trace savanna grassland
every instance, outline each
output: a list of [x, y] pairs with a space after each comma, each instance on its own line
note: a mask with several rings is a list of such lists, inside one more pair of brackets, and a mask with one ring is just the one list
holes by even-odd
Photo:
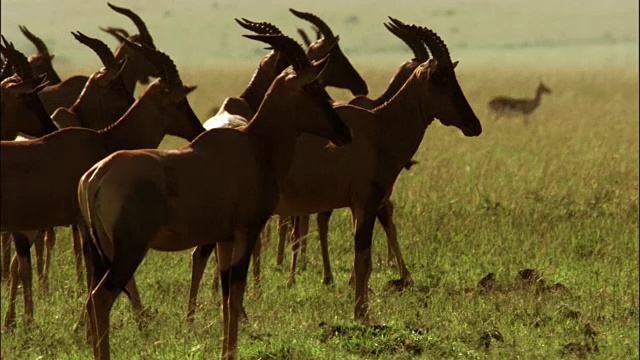
[[[244, 359], [548, 359], [552, 358], [639, 359], [638, 210], [639, 165], [638, 3], [629, 1], [616, 2], [617, 6], [595, 1], [534, 2], [522, 1], [405, 1], [401, 6], [384, 1], [302, 3], [281, 0], [272, 2], [186, 1], [179, 7], [168, 1], [121, 1], [116, 4], [130, 7], [144, 18], [158, 47], [173, 57], [185, 82], [200, 85], [188, 98], [201, 119], [227, 96], [240, 94], [265, 51], [260, 45], [239, 37], [244, 31], [233, 22], [233, 16], [272, 22], [291, 35], [306, 24], [288, 13], [287, 7], [317, 13], [341, 36], [341, 47], [367, 82], [373, 97], [382, 92], [398, 65], [412, 55], [381, 26], [387, 15], [433, 28], [446, 42], [454, 59], [461, 60], [456, 72], [462, 88], [484, 126], [482, 136], [466, 139], [459, 130], [433, 122], [415, 158], [419, 163], [401, 174], [393, 194], [400, 244], [416, 285], [400, 293], [386, 285], [399, 274], [387, 264], [384, 232], [376, 225], [370, 286], [370, 315], [377, 325], [367, 327], [353, 321], [353, 292], [347, 283], [354, 256], [349, 211], [335, 211], [329, 227], [330, 253], [336, 284], [329, 288], [321, 284], [322, 269], [315, 225], [309, 241], [306, 269], [298, 274], [296, 286], [287, 288], [287, 267], [275, 269], [275, 235], [263, 245], [263, 274], [260, 289], [253, 289], [251, 279], [245, 305], [249, 317], [240, 329], [240, 357]], [[143, 300], [155, 315], [142, 331], [136, 327], [126, 296], [116, 302], [112, 315], [111, 351], [114, 359], [198, 359], [219, 357], [222, 332], [219, 296], [210, 294], [214, 266], [209, 267], [201, 288], [195, 323], [187, 326], [185, 319], [190, 272], [190, 253], [149, 253], [135, 275]], [[17, 330], [2, 335], [2, 359], [87, 359], [92, 355], [80, 332], [72, 330], [84, 306], [86, 291], [76, 283], [68, 228], [60, 228], [54, 253], [49, 292], [35, 285], [35, 327], [24, 328], [19, 301]], [[67, 34], [76, 29], [114, 45], [113, 40], [99, 32], [97, 25], [134, 27], [100, 2], [58, 1], [56, 10], [50, 2], [2, 1], [2, 33], [26, 54], [34, 50], [18, 33], [17, 24], [24, 24], [45, 40], [57, 55], [53, 63], [63, 76], [96, 71], [99, 62]], [[485, 104], [497, 94], [531, 98], [540, 79], [552, 89], [526, 126], [522, 117], [493, 120]], [[2, 321], [5, 313], [8, 284], [2, 284]], [[348, 92], [329, 90], [337, 99], [348, 100]], [[174, 147], [184, 143], [171, 137], [161, 146]], [[372, 7], [360, 12], [361, 3]]]

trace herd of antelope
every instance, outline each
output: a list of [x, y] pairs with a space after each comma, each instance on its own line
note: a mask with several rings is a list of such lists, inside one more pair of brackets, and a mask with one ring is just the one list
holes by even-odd
[[[273, 50], [260, 61], [249, 84], [240, 95], [227, 97], [213, 116], [202, 123], [195, 114], [186, 97], [196, 86], [184, 84], [172, 59], [157, 47], [141, 17], [131, 10], [108, 4], [111, 9], [129, 18], [139, 30], [135, 35], [118, 28], [100, 28], [120, 41], [114, 53], [103, 42], [77, 31], [72, 36], [97, 54], [104, 66], [88, 77], [79, 75], [62, 80], [52, 66], [53, 56], [43, 41], [21, 25], [20, 30], [35, 45], [37, 53], [27, 58], [2, 36], [1, 191], [2, 277], [10, 280], [9, 304], [2, 331], [8, 332], [16, 327], [15, 305], [19, 283], [23, 289], [25, 323], [33, 322], [33, 310], [30, 247], [35, 244], [38, 276], [46, 287], [56, 227], [71, 226], [78, 283], [83, 284], [83, 264], [88, 294], [82, 320], [86, 323], [86, 335], [96, 359], [109, 359], [109, 318], [113, 303], [123, 290], [129, 297], [138, 322], [146, 315], [133, 275], [149, 249], [172, 251], [192, 249], [192, 275], [187, 314], [189, 322], [195, 315], [197, 292], [209, 256], [216, 250], [216, 273], [222, 288], [223, 333], [222, 358], [233, 359], [237, 352], [238, 321], [244, 312], [243, 303], [249, 264], [253, 258], [255, 282], [259, 280], [260, 234], [272, 215], [278, 215], [280, 239], [277, 262], [282, 263], [285, 240], [291, 232], [292, 262], [289, 284], [294, 282], [297, 260], [304, 252], [310, 214], [317, 214], [324, 269], [324, 284], [332, 284], [327, 235], [328, 220], [333, 209], [350, 208], [353, 220], [355, 255], [351, 279], [355, 292], [354, 318], [365, 321], [368, 313], [368, 282], [371, 270], [372, 231], [377, 218], [387, 234], [390, 258], [395, 257], [400, 273], [399, 287], [412, 286], [411, 276], [400, 251], [390, 198], [400, 172], [410, 167], [428, 126], [437, 118], [443, 125], [456, 127], [466, 136], [480, 136], [482, 127], [456, 79], [455, 66], [445, 42], [429, 27], [407, 24], [392, 17], [384, 26], [411, 49], [413, 58], [401, 64], [386, 89], [378, 98], [369, 98], [367, 84], [340, 49], [338, 36], [317, 15], [290, 9], [293, 15], [311, 23], [317, 31], [313, 41], [302, 31], [304, 47], [270, 23], [236, 18], [236, 22], [250, 33], [243, 37], [267, 44]], [[498, 112], [508, 108], [528, 114], [539, 104], [541, 94], [550, 90], [542, 84], [534, 101], [502, 98], [491, 101], [490, 107]], [[181, 148], [160, 151], [157, 147], [167, 133], [190, 141]], [[354, 97], [346, 103], [335, 102], [325, 90], [326, 85], [350, 90]], [[138, 98], [133, 97], [137, 83], [147, 86]], [[10, 262], [10, 238], [17, 253]]]

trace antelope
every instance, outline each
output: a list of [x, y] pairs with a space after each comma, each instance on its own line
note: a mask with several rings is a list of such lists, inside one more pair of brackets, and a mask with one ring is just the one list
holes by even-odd
[[320, 59], [329, 54], [331, 55], [330, 67], [323, 76], [323, 80], [320, 85], [349, 89], [354, 96], [368, 94], [368, 86], [352, 65], [339, 46], [339, 35], [334, 35], [330, 27], [321, 19], [318, 16], [308, 12], [303, 12], [290, 8], [289, 11], [297, 17], [309, 22], [317, 28], [322, 37], [308, 46], [306, 53], [309, 59], [314, 60]]
[[[454, 126], [460, 129], [465, 136], [479, 136], [482, 131], [482, 126], [465, 97], [456, 79], [454, 68], [457, 64], [452, 62], [447, 47], [440, 37], [429, 28], [406, 24], [390, 17], [393, 24], [401, 30], [417, 34], [431, 53], [434, 59], [429, 59], [418, 66], [397, 93], [387, 102], [371, 111], [351, 105], [338, 105], [333, 108], [353, 131], [353, 143], [337, 148], [327, 148], [323, 140], [310, 135], [302, 135], [298, 142], [292, 165], [285, 180], [275, 214], [282, 216], [293, 216], [324, 212], [338, 208], [349, 207], [352, 213], [355, 232], [354, 240], [355, 248], [354, 268], [355, 296], [354, 314], [356, 319], [365, 321], [368, 308], [367, 292], [371, 263], [371, 248], [373, 227], [379, 209], [390, 197], [397, 177], [416, 152], [429, 125], [437, 117], [444, 126]], [[197, 276], [205, 269], [193, 267], [191, 276]]]
[[[151, 62], [157, 64], [160, 71], [160, 78], [151, 83], [122, 117], [111, 126], [101, 130], [73, 127], [59, 130], [49, 135], [30, 141], [2, 141], [0, 146], [1, 182], [1, 206], [0, 231], [18, 233], [60, 226], [76, 224], [79, 214], [77, 198], [77, 185], [80, 177], [94, 164], [116, 150], [157, 147], [166, 133], [191, 140], [204, 131], [186, 97], [196, 86], [183, 85], [174, 63], [167, 55], [144, 45], [128, 42], [128, 46], [139, 49]], [[129, 292], [134, 309], [140, 313], [141, 307], [133, 281]], [[15, 327], [15, 313], [5, 316], [5, 328]], [[32, 309], [24, 309], [27, 323], [33, 322]], [[99, 72], [90, 77], [89, 82], [98, 76]]]
[[[78, 32], [72, 34], [80, 42], [88, 46], [98, 54], [105, 67], [94, 74], [87, 82], [78, 100], [70, 109], [59, 108], [52, 117], [59, 127], [80, 126], [97, 130], [112, 124], [134, 103], [133, 95], [127, 92], [120, 76], [124, 61], [118, 63], [109, 49], [105, 44], [98, 40]], [[42, 284], [46, 287], [50, 265], [51, 255], [55, 241], [55, 232], [50, 228], [45, 235], [39, 232], [13, 237], [17, 253], [15, 258], [18, 268], [13, 269], [16, 273], [20, 268], [20, 273], [11, 276], [11, 288], [8, 314], [15, 314], [15, 303], [18, 275], [22, 280], [24, 288], [29, 290], [24, 293], [26, 304], [32, 304], [32, 300], [26, 298], [31, 296], [31, 281], [29, 275], [31, 271], [29, 248], [35, 243], [38, 273]], [[72, 225], [73, 248], [75, 257], [76, 272], [78, 283], [82, 283], [81, 274], [82, 270], [79, 234], [76, 226]], [[47, 250], [43, 265], [41, 264], [43, 235]], [[97, 107], [91, 102], [99, 98], [98, 105], [102, 103], [103, 107]], [[44, 112], [43, 116], [49, 117]]]
[[[349, 90], [354, 95], [366, 95], [368, 92], [368, 86], [346, 57], [338, 45], [339, 37], [334, 35], [332, 31], [325, 22], [315, 15], [290, 9], [295, 15], [312, 23], [317, 35], [317, 39], [314, 43], [309, 43], [306, 51], [309, 59], [314, 60], [318, 60], [323, 58], [330, 53], [333, 60], [328, 64], [328, 69], [324, 71], [320, 80], [322, 85], [335, 87]], [[234, 105], [238, 98], [227, 98], [221, 107], [216, 110], [209, 110], [213, 117], [226, 112], [224, 105], [230, 99], [234, 99]], [[269, 31], [275, 31], [282, 33], [278, 28], [270, 24], [268, 25]], [[205, 128], [219, 127], [214, 123], [208, 123], [205, 120]], [[255, 28], [255, 23], [243, 18], [245, 25], [253, 23]], [[246, 105], [239, 104], [233, 106], [240, 106], [246, 110]], [[252, 118], [249, 115], [244, 118]]]
[[[297, 31], [303, 40], [304, 45], [308, 47], [312, 44], [312, 42], [304, 29], [300, 28], [297, 28]], [[316, 41], [321, 39], [322, 35], [318, 29], [317, 27], [313, 26], [313, 30], [315, 31], [316, 35]]]
[[[2, 36], [3, 45], [1, 46], [2, 54], [6, 59], [2, 69], [2, 82], [0, 86], [0, 97], [1, 111], [0, 134], [2, 140], [14, 140], [20, 133], [33, 134], [37, 136], [42, 136], [57, 130], [41, 103], [37, 94], [46, 84], [45, 75], [35, 76], [25, 56], [14, 48], [13, 44], [9, 43]], [[2, 254], [2, 280], [9, 279], [11, 258], [10, 251], [11, 238], [9, 233], [2, 233], [0, 239], [0, 246]], [[42, 275], [43, 267], [41, 252], [41, 243], [37, 243], [38, 260], [37, 265], [38, 273]], [[16, 74], [10, 77], [11, 68], [15, 68]]]
[[46, 78], [49, 82], [49, 85], [54, 85], [60, 83], [61, 79], [53, 67], [52, 61], [55, 55], [50, 53], [44, 41], [29, 31], [27, 27], [20, 25], [19, 28], [25, 37], [33, 43], [37, 52], [29, 56], [28, 60], [35, 75], [46, 74]]
[[[135, 87], [138, 81], [144, 85], [149, 84], [149, 77], [157, 75], [155, 67], [126, 43], [122, 43], [115, 52], [115, 57], [117, 61], [123, 61], [126, 57], [127, 61], [122, 71], [122, 77], [125, 87], [130, 93], [134, 93]], [[74, 104], [87, 81], [89, 77], [82, 75], [75, 75], [56, 85], [50, 86], [41, 91], [39, 95], [48, 113], [51, 114], [60, 107], [69, 108]], [[130, 36], [130, 41], [139, 42], [155, 49], [155, 46], [146, 26], [140, 17], [131, 10], [107, 3], [110, 8], [117, 12], [126, 16], [132, 20], [139, 30], [139, 34]]]
[[541, 102], [542, 94], [551, 94], [551, 89], [546, 86], [542, 81], [540, 81], [534, 98], [525, 99], [506, 97], [508, 96], [499, 96], [492, 99], [488, 104], [489, 109], [494, 113], [494, 118], [496, 119], [502, 116], [517, 115], [523, 115], [526, 123], [528, 123], [528, 116], [538, 108]]
[[[87, 305], [93, 332], [95, 359], [109, 359], [109, 317], [112, 304], [149, 250], [178, 251], [216, 242], [223, 292], [223, 335], [222, 359], [233, 359], [236, 355], [239, 312], [242, 306], [250, 255], [261, 230], [277, 205], [279, 191], [284, 185], [285, 177], [294, 155], [298, 133], [312, 133], [339, 146], [351, 142], [350, 132], [328, 101], [328, 96], [317, 82], [318, 75], [326, 63], [326, 59], [312, 65], [302, 51], [295, 52], [294, 40], [283, 35], [243, 35], [248, 38], [266, 42], [289, 57], [294, 66], [276, 77], [248, 126], [237, 129], [222, 128], [209, 130], [184, 147], [174, 150], [145, 150], [117, 152], [96, 164], [82, 177], [77, 191], [83, 217], [92, 234], [91, 251], [95, 274]], [[310, 121], [307, 113], [322, 113]]]
[[[363, 95], [352, 98], [348, 103], [368, 110], [372, 110], [390, 100], [404, 84], [418, 66], [429, 58], [428, 52], [423, 42], [411, 33], [385, 23], [385, 27], [393, 34], [403, 41], [413, 52], [414, 58], [401, 64], [399, 68], [391, 80], [387, 89], [378, 98], [372, 99]], [[388, 264], [395, 256], [400, 274], [400, 279], [392, 283], [397, 286], [404, 287], [412, 284], [411, 275], [403, 259], [397, 239], [397, 232], [393, 216], [393, 204], [389, 200], [384, 202], [377, 214], [377, 218], [384, 230], [388, 241]], [[329, 221], [332, 211], [317, 214], [317, 224], [320, 241], [324, 272], [323, 279], [323, 284], [327, 285], [334, 284], [328, 254], [328, 241], [327, 237]], [[304, 215], [295, 218], [293, 222], [295, 238], [299, 239], [299, 243], [295, 247], [299, 249], [298, 253], [294, 252], [292, 262], [292, 272], [289, 278], [290, 283], [294, 282], [297, 258], [304, 256], [308, 231], [309, 215]], [[282, 265], [285, 236], [279, 238], [277, 257], [277, 265]], [[405, 169], [409, 169], [416, 161], [411, 160], [405, 165]]]

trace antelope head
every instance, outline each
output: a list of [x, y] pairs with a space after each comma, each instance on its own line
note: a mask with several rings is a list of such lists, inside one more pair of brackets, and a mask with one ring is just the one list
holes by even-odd
[[[275, 49], [281, 52], [292, 63], [291, 68], [287, 68], [274, 80], [269, 92], [277, 91], [274, 89], [286, 89], [288, 94], [274, 94], [270, 96], [289, 97], [287, 101], [294, 105], [293, 110], [298, 120], [297, 128], [299, 132], [304, 132], [327, 138], [333, 143], [338, 146], [347, 144], [351, 142], [351, 132], [333, 108], [329, 96], [319, 83], [318, 78], [328, 65], [329, 57], [313, 62], [308, 59], [300, 45], [294, 40], [289, 37], [281, 35], [242, 35], [248, 38], [268, 43]], [[306, 116], [312, 112], [318, 112], [323, 116]]]
[[460, 129], [465, 136], [477, 136], [481, 134], [482, 130], [481, 124], [467, 100], [457, 80], [454, 70], [458, 62], [452, 62], [446, 44], [434, 31], [425, 27], [413, 25], [408, 25], [396, 19], [389, 17], [393, 24], [403, 30], [414, 34], [419, 37], [430, 51], [438, 66], [429, 61], [421, 64], [416, 69], [414, 74], [425, 88], [424, 93], [429, 94], [432, 116], [439, 119], [442, 124], [448, 126], [454, 126]]
[[539, 93], [548, 93], [548, 94], [552, 93], [551, 89], [545, 85], [541, 80], [540, 82], [537, 91]]
[[137, 51], [132, 48], [124, 39], [128, 39], [132, 42], [143, 44], [153, 49], [156, 48], [152, 38], [143, 20], [135, 13], [129, 9], [116, 6], [110, 3], [106, 3], [110, 8], [119, 13], [128, 17], [137, 27], [139, 33], [129, 36], [124, 36], [127, 32], [114, 31], [109, 33], [121, 41], [121, 45], [115, 50], [115, 59], [120, 60], [127, 58], [127, 65], [123, 72], [123, 78], [134, 80], [126, 84], [131, 93], [134, 91], [136, 80], [145, 85], [149, 83], [149, 77], [157, 77], [158, 75], [156, 67]]
[[[89, 37], [79, 32], [71, 32], [76, 40], [92, 49], [100, 58], [104, 67], [90, 76], [79, 98], [80, 99], [87, 96], [91, 99], [98, 100], [93, 103], [85, 104], [89, 107], [101, 107], [96, 110], [87, 109], [87, 113], [94, 115], [100, 113], [107, 123], [101, 124], [105, 127], [114, 122], [133, 104], [134, 100], [133, 94], [126, 88], [122, 78], [121, 73], [127, 62], [127, 58], [118, 61], [106, 44], [97, 39]], [[83, 109], [77, 109], [76, 110], [83, 111]], [[76, 104], [80, 103], [79, 99]]]
[[319, 60], [330, 54], [331, 61], [323, 74], [322, 85], [336, 87], [350, 90], [353, 95], [368, 95], [368, 87], [366, 83], [347, 58], [339, 47], [339, 36], [335, 35], [327, 24], [317, 16], [311, 13], [298, 11], [293, 9], [289, 9], [294, 15], [311, 23], [318, 29], [322, 37], [314, 42], [307, 48], [306, 53], [310, 60]]
[[19, 25], [19, 27], [24, 36], [34, 44], [37, 52], [28, 57], [28, 61], [32, 69], [34, 74], [38, 75], [43, 74], [47, 74], [50, 86], [61, 82], [61, 80], [53, 68], [52, 61], [55, 55], [50, 53], [44, 41], [29, 31], [26, 26]]
[[193, 110], [187, 99], [187, 95], [192, 91], [196, 89], [196, 85], [184, 85], [180, 77], [176, 66], [169, 56], [162, 52], [154, 48], [125, 39], [128, 45], [142, 54], [148, 61], [156, 66], [159, 78], [152, 82], [145, 90], [140, 98], [148, 96], [157, 99], [156, 105], [161, 113], [167, 118], [171, 119], [167, 133], [191, 141], [205, 130]]
[[6, 78], [0, 84], [1, 91], [0, 104], [2, 140], [13, 140], [18, 130], [31, 135], [39, 137], [57, 130], [46, 111], [37, 93], [47, 85], [45, 74], [34, 76], [27, 59], [23, 54], [14, 48], [13, 44], [8, 42], [2, 37], [3, 44], [0, 49], [6, 60], [4, 70], [14, 67], [16, 74]]

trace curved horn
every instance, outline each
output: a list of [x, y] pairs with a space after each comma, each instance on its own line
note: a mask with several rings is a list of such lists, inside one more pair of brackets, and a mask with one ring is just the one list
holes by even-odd
[[306, 55], [301, 45], [291, 38], [282, 34], [269, 34], [265, 35], [262, 34], [258, 35], [242, 35], [247, 38], [264, 42], [272, 46], [276, 50], [280, 51], [289, 60], [292, 65], [294, 70], [296, 71], [312, 66]]
[[78, 31], [76, 32], [70, 32], [76, 40], [92, 49], [100, 58], [104, 66], [108, 68], [115, 65], [116, 61], [114, 55], [105, 43], [97, 39], [89, 37]]
[[125, 29], [116, 27], [99, 27], [99, 29], [114, 36], [116, 39], [122, 43], [121, 37], [128, 37], [131, 35]]
[[254, 32], [258, 34], [262, 34], [264, 35], [271, 34], [273, 35], [282, 34], [281, 30], [273, 24], [266, 22], [256, 22], [243, 18], [239, 20], [235, 17], [235, 21], [241, 26], [246, 29]]
[[20, 25], [19, 26], [19, 27], [21, 31], [24, 35], [28, 39], [33, 43], [39, 53], [43, 54], [47, 54], [49, 53], [48, 49], [46, 45], [42, 39], [36, 36], [28, 30], [26, 26]]
[[123, 38], [126, 43], [142, 53], [149, 62], [153, 64], [157, 69], [160, 77], [168, 83], [173, 85], [182, 86], [182, 82], [175, 64], [171, 58], [166, 54], [145, 44], [142, 44]]
[[420, 38], [431, 52], [434, 58], [438, 61], [438, 65], [441, 66], [453, 67], [449, 52], [447, 47], [443, 40], [433, 31], [425, 27], [412, 24], [410, 25], [406, 24], [399, 20], [389, 17], [390, 20], [397, 26], [420, 36]]
[[129, 9], [121, 7], [116, 6], [108, 2], [107, 5], [112, 9], [117, 12], [126, 16], [131, 19], [138, 29], [142, 42], [151, 47], [155, 49], [156, 48], [152, 38], [143, 20], [135, 13]]
[[290, 8], [290, 12], [294, 14], [294, 15], [315, 25], [322, 35], [326, 38], [335, 38], [334, 34], [326, 23], [316, 15], [306, 12], [297, 11], [297, 10]]
[[424, 43], [418, 38], [412, 34], [400, 28], [393, 24], [385, 23], [384, 22], [384, 26], [393, 34], [399, 38], [413, 51], [415, 59], [420, 62], [424, 62], [429, 59], [429, 54], [426, 48]]
[[309, 38], [307, 34], [303, 29], [299, 28], [297, 28], [297, 31], [298, 33], [302, 38], [305, 45], [305, 46], [309, 47], [311, 44], [310, 38]]
[[2, 35], [1, 38], [4, 43], [2, 50], [8, 62], [12, 64], [14, 68], [16, 73], [20, 76], [23, 81], [34, 77], [32, 69], [25, 55], [19, 51], [14, 48], [13, 44], [9, 42]]

